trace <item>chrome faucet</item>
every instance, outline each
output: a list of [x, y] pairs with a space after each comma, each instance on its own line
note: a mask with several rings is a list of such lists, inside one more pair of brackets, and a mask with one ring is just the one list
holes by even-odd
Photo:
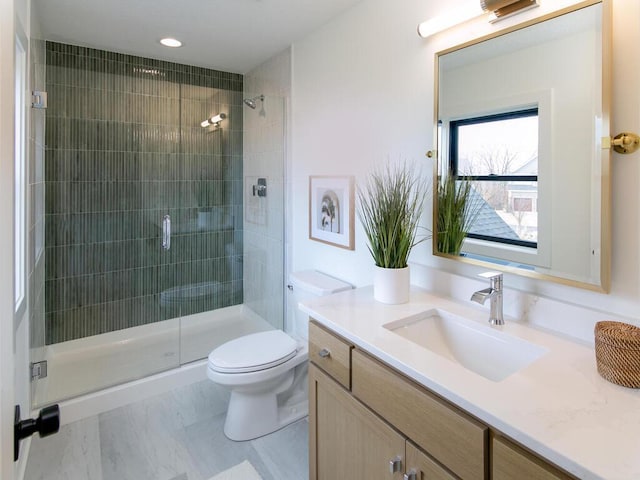
[[489, 323], [492, 325], [504, 325], [503, 312], [503, 274], [498, 272], [487, 272], [479, 275], [484, 278], [488, 278], [490, 282], [490, 287], [485, 289], [474, 292], [471, 297], [471, 301], [484, 305], [487, 299], [490, 299], [490, 314]]

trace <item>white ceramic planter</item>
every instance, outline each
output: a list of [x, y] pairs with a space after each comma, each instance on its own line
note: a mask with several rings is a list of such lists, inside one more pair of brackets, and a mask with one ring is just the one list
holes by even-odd
[[398, 269], [386, 268], [375, 266], [374, 279], [374, 299], [380, 302], [388, 304], [399, 304], [409, 302], [410, 280], [409, 267], [402, 268]]

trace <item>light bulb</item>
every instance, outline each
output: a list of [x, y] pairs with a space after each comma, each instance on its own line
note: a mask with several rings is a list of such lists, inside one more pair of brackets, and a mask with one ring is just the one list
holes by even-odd
[[174, 38], [168, 37], [166, 38], [162, 38], [160, 41], [161, 44], [168, 47], [175, 48], [180, 47], [182, 46], [182, 42]]
[[485, 13], [476, 0], [470, 1], [455, 10], [449, 10], [438, 16], [421, 23], [418, 26], [418, 33], [421, 37], [425, 38], [450, 28], [459, 24], [464, 23]]

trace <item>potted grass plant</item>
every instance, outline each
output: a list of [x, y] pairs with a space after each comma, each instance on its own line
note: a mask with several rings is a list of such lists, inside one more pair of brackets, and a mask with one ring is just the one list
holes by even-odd
[[419, 221], [423, 212], [428, 185], [417, 171], [404, 163], [391, 165], [374, 170], [369, 176], [364, 186], [358, 189], [358, 215], [366, 236], [368, 248], [375, 262], [374, 289], [374, 298], [381, 302], [390, 304], [405, 303], [409, 298], [409, 276], [408, 257], [413, 247], [429, 237], [425, 235], [418, 236]]
[[480, 208], [479, 202], [474, 202], [472, 198], [473, 188], [472, 183], [466, 178], [462, 177], [457, 179], [453, 175], [449, 175], [439, 183], [437, 197], [437, 246], [438, 252], [459, 256], [465, 238], [476, 219]]

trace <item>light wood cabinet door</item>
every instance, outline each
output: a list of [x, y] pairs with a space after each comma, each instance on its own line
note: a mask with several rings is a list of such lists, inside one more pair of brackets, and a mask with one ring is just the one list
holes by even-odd
[[[356, 400], [344, 389], [311, 363], [309, 367], [310, 392], [310, 480], [402, 480], [404, 471], [405, 438]], [[397, 457], [402, 460], [402, 468], [396, 473], [390, 472], [390, 462]]]
[[540, 458], [531, 454], [503, 437], [495, 436], [492, 439], [492, 480], [512, 480], [518, 478], [530, 480], [568, 480], [574, 478], [546, 462]]
[[407, 440], [406, 445], [406, 468], [407, 476], [413, 480], [456, 480], [456, 478], [427, 455], [420, 450], [411, 442]]
[[370, 356], [355, 348], [352, 353], [352, 389], [353, 395], [374, 411], [459, 477], [465, 480], [486, 480], [488, 472], [488, 427], [469, 416]]

